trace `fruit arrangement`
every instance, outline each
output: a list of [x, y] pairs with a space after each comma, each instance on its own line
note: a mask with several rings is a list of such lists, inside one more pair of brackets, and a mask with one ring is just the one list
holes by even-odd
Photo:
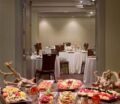
[[77, 88], [81, 87], [82, 83], [80, 80], [72, 79], [68, 79], [64, 80], [58, 80], [57, 85], [58, 89], [63, 90], [70, 90], [79, 89]]
[[55, 92], [51, 92], [51, 90], [49, 89], [45, 92], [43, 92], [40, 94], [39, 101], [40, 104], [53, 104], [55, 96], [56, 96]]
[[96, 88], [83, 88], [79, 90], [78, 95], [83, 96], [93, 97], [94, 95], [98, 95], [99, 96], [101, 100], [109, 101], [117, 99], [119, 97], [119, 93], [118, 93], [115, 91], [111, 90], [107, 90]]
[[43, 81], [39, 83], [38, 88], [39, 91], [46, 91], [47, 89], [51, 89], [52, 87], [52, 85], [54, 81], [52, 80], [43, 80]]
[[13, 102], [26, 101], [27, 100], [27, 96], [26, 93], [15, 87], [11, 86], [6, 86], [6, 87], [2, 89], [2, 95], [6, 102], [10, 103]]
[[75, 104], [76, 102], [76, 97], [77, 99], [76, 93], [69, 91], [63, 91], [65, 92], [61, 92], [59, 97], [58, 100], [58, 104]]

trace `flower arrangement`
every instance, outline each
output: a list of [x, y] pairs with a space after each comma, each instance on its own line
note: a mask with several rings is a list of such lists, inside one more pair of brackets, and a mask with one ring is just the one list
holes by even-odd
[[39, 55], [39, 51], [41, 48], [41, 43], [36, 43], [34, 46], [35, 50], [37, 54], [38, 55]]
[[84, 43], [84, 45], [83, 45], [85, 50], [88, 50], [89, 44], [88, 43]]

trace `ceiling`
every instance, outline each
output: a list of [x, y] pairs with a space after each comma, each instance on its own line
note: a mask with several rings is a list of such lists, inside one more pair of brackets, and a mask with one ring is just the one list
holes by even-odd
[[96, 8], [95, 1], [93, 0], [32, 0], [32, 11], [34, 12], [38, 12], [39, 16], [44, 17], [69, 17], [67, 16], [82, 17], [80, 16], [88, 17], [92, 16], [93, 17], [95, 16]]

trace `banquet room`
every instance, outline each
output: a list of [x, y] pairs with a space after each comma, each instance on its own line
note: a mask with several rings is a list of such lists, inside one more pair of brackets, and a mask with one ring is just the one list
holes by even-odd
[[119, 45], [120, 41], [120, 28], [120, 22], [119, 18], [120, 16], [119, 7], [120, 1], [118, 0], [115, 1], [111, 0], [0, 0], [0, 104], [120, 104], [120, 59], [119, 57], [120, 49]]

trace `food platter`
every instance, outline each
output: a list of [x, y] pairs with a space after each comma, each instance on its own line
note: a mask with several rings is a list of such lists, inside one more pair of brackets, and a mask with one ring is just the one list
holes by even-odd
[[57, 85], [58, 90], [61, 91], [74, 91], [78, 89], [82, 86], [82, 82], [80, 80], [72, 79], [67, 79], [65, 80], [58, 80]]
[[28, 102], [32, 102], [32, 101], [25, 92], [20, 90], [19, 88], [11, 86], [6, 86], [6, 87], [1, 89], [1, 94], [0, 99], [1, 97], [2, 101], [8, 104], [19, 104]]
[[115, 92], [117, 91], [109, 90], [103, 90], [105, 89], [96, 88], [92, 87], [94, 88], [81, 88], [78, 92], [78, 96], [89, 96], [87, 97], [91, 98], [95, 95], [98, 95], [102, 101], [111, 102], [117, 100], [119, 97], [120, 96], [119, 93]]
[[[83, 85], [81, 88], [82, 83], [79, 84], [79, 88], [78, 86], [76, 87], [76, 84], [72, 84], [75, 85], [74, 87], [66, 87], [66, 89], [58, 90], [58, 82], [56, 83], [54, 83], [54, 80], [41, 80], [38, 84], [38, 86], [34, 86], [34, 85], [30, 88], [28, 88], [29, 92], [28, 90], [28, 94], [26, 90], [22, 90], [14, 86], [7, 86], [1, 89], [2, 91], [0, 98], [6, 103], [4, 104], [25, 104], [33, 102], [31, 103], [36, 104], [69, 104], [82, 104], [78, 102], [80, 102], [82, 98], [87, 98], [89, 103], [89, 101], [91, 102], [94, 96], [95, 95], [99, 95], [101, 104], [106, 104], [105, 102], [113, 104], [115, 103], [116, 104], [117, 100], [119, 103], [119, 99], [118, 101], [120, 94], [118, 92], [111, 90], [106, 90], [101, 88], [93, 87], [84, 87], [83, 89]], [[5, 94], [7, 91], [11, 93], [11, 99], [8, 101], [6, 98], [6, 94]], [[75, 83], [79, 80], [69, 79], [65, 79], [70, 83]], [[18, 94], [22, 92], [24, 96], [23, 99], [20, 94]], [[31, 93], [30, 94], [31, 88], [33, 92], [35, 92], [36, 93]], [[69, 81], [73, 81], [74, 82], [69, 82]], [[61, 82], [64, 80], [60, 80]], [[40, 88], [39, 90], [37, 89]], [[34, 100], [35, 99], [37, 100]]]
[[49, 88], [48, 90], [44, 92], [40, 92], [38, 100], [39, 104], [45, 104], [43, 103], [52, 104], [56, 104], [56, 100], [58, 96], [58, 92], [51, 92], [51, 90]]
[[65, 92], [60, 92], [58, 99], [58, 104], [76, 104], [77, 94], [75, 92], [67, 91], [63, 91]]
[[46, 91], [47, 89], [51, 89], [54, 82], [54, 80], [45, 80], [41, 81], [38, 85], [38, 90], [41, 91]]

